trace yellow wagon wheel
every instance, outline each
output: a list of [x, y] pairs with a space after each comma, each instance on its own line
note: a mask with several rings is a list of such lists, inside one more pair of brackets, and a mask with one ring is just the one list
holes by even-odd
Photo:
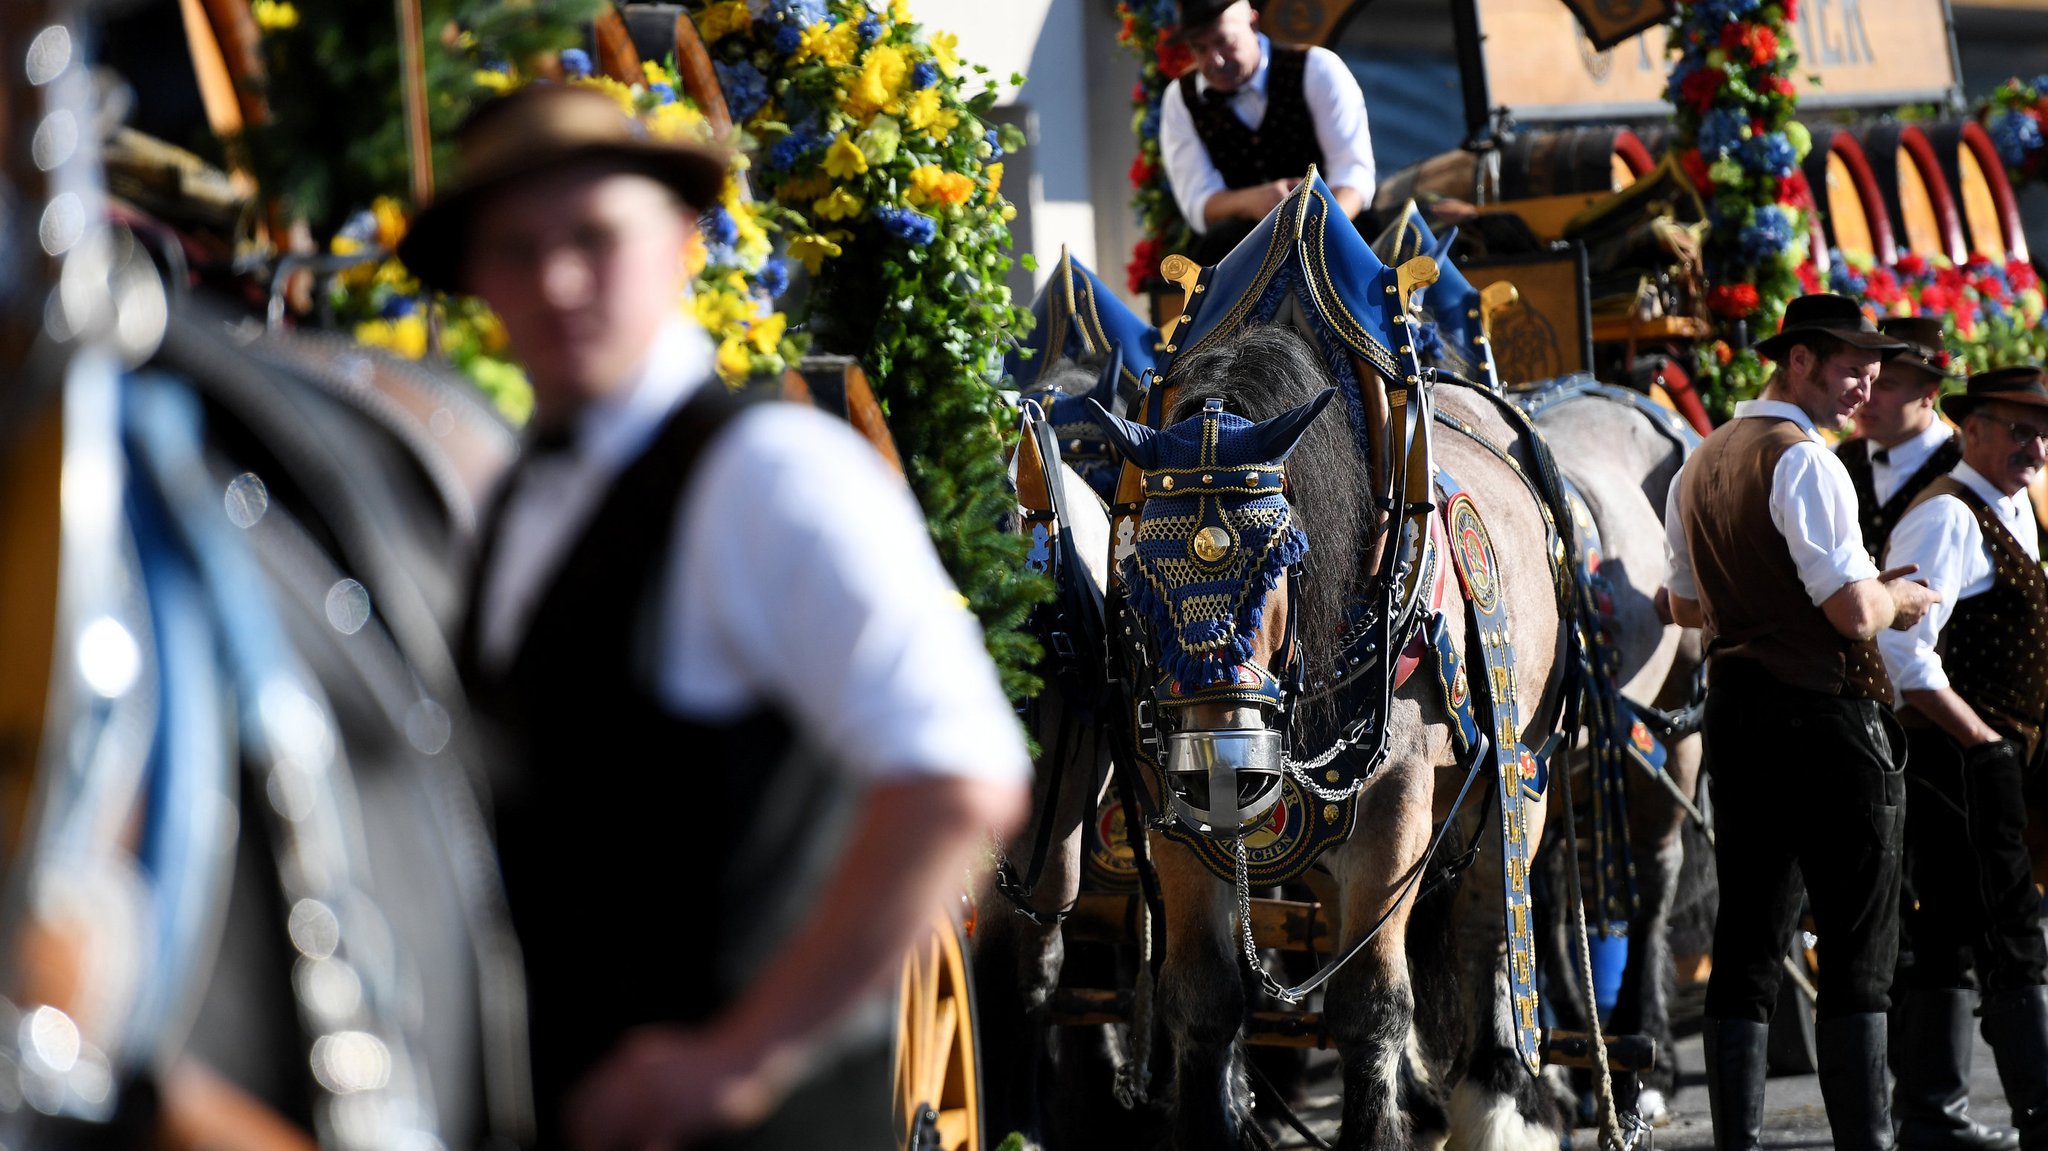
[[980, 1081], [974, 1000], [966, 961], [964, 932], [951, 915], [941, 916], [904, 962], [900, 982], [901, 999], [894, 1045], [893, 1101], [898, 1145], [913, 1151], [981, 1151]]

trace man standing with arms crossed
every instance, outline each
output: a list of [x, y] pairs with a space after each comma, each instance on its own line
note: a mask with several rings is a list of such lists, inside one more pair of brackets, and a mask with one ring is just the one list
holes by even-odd
[[888, 981], [986, 843], [1024, 817], [1029, 761], [973, 619], [939, 566], [910, 492], [846, 425], [808, 407], [735, 400], [714, 376], [711, 342], [682, 309], [686, 243], [725, 175], [722, 155], [649, 140], [609, 97], [587, 89], [535, 85], [480, 109], [459, 138], [462, 177], [417, 219], [399, 254], [425, 285], [480, 295], [500, 317], [534, 387], [536, 442], [504, 482], [486, 527], [462, 658], [479, 713], [509, 738], [497, 781], [497, 825], [507, 893], [526, 959], [539, 1146], [587, 1151], [707, 1144], [721, 1148], [891, 1148]]
[[1680, 624], [1704, 627], [1710, 663], [1704, 734], [1718, 821], [1716, 867], [1722, 895], [1706, 1009], [1705, 1052], [1716, 1148], [1720, 1151], [1751, 1151], [1760, 1146], [1768, 1027], [1799, 906], [1801, 873], [1822, 942], [1818, 1037], [1820, 1083], [1837, 1149], [1867, 1151], [1893, 1146], [1885, 1079], [1887, 994], [1896, 957], [1903, 780], [1889, 712], [1890, 689], [1873, 637], [1917, 622], [1933, 595], [1898, 571], [1879, 573], [1862, 544], [1849, 477], [1817, 432], [1841, 427], [1866, 399], [1883, 357], [1902, 349], [1846, 298], [1819, 294], [1791, 302], [1779, 333], [1757, 346], [1777, 367], [1760, 398], [1737, 405], [1734, 419], [1710, 435], [1673, 484], [1668, 522], [1671, 606]]
[[1258, 28], [1258, 16], [1247, 0], [1180, 0], [1176, 35], [1194, 55], [1195, 66], [1166, 89], [1161, 101], [1160, 146], [1171, 189], [1182, 214], [1199, 237], [1191, 257], [1205, 266], [1221, 259], [1298, 184], [1311, 165], [1315, 166], [1346, 216], [1357, 220], [1369, 209], [1377, 180], [1362, 89], [1343, 61], [1329, 49], [1275, 46]]
[[1900, 1146], [1939, 1149], [2014, 1145], [2011, 1130], [1987, 1132], [1967, 1119], [1972, 968], [1982, 995], [1982, 1032], [1991, 1044], [2022, 1149], [2048, 1148], [2048, 956], [2025, 836], [2028, 819], [2022, 781], [2038, 753], [2048, 712], [2048, 594], [2035, 518], [2026, 490], [2048, 459], [2048, 386], [2039, 367], [2013, 367], [1973, 376], [1964, 392], [1944, 398], [1941, 409], [1961, 425], [1962, 461], [1922, 493], [1894, 530], [1886, 562], [1915, 565], [1942, 599], [1914, 627], [1879, 638], [1890, 676], [1901, 695], [1910, 751], [1907, 772], [1912, 787], [1906, 828], [1915, 904], [1904, 913], [1914, 961], [1904, 972], [1907, 1017], [1928, 1016], [1899, 1057]]
[[1950, 372], [1941, 320], [1931, 317], [1896, 317], [1879, 320], [1880, 331], [1906, 344], [1908, 348], [1885, 361], [1868, 400], [1855, 416], [1858, 438], [1844, 442], [1835, 449], [1849, 473], [1858, 500], [1859, 522], [1866, 548], [1873, 557], [1882, 557], [1892, 528], [1924, 487], [1946, 474], [1961, 460], [1961, 448], [1948, 424], [1936, 416], [1935, 401], [1944, 381], [1959, 378]]

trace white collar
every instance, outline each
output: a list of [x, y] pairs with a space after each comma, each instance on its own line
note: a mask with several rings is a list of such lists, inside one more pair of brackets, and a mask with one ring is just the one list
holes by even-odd
[[[1261, 55], [1260, 62], [1253, 75], [1230, 92], [1232, 100], [1248, 93], [1254, 93], [1263, 97], [1266, 92], [1270, 70], [1271, 42], [1264, 33], [1258, 33]], [[1197, 94], [1207, 92], [1211, 87], [1206, 78], [1197, 72]]]
[[1902, 457], [1924, 459], [1954, 434], [1948, 423], [1937, 417], [1932, 419], [1929, 425], [1916, 434], [1888, 447], [1869, 440], [1870, 451], [1886, 450], [1890, 459], [1896, 460]]
[[1801, 429], [1808, 438], [1817, 442], [1824, 442], [1809, 415], [1795, 404], [1783, 401], [1759, 399], [1737, 402], [1732, 418], [1775, 418], [1791, 420]]
[[2018, 522], [2022, 516], [2032, 512], [2027, 490], [2023, 489], [2009, 496], [1999, 490], [1967, 462], [1960, 462], [1948, 474], [1981, 497], [1996, 510], [2002, 522], [2009, 525]]
[[572, 418], [571, 452], [577, 460], [607, 469], [629, 459], [644, 447], [664, 417], [685, 400], [710, 376], [715, 353], [703, 328], [679, 315], [665, 323], [650, 346], [646, 358], [630, 386], [584, 405]]

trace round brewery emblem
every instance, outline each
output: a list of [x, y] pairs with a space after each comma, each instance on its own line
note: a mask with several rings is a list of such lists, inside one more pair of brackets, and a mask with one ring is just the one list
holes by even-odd
[[1091, 878], [1114, 889], [1122, 890], [1136, 885], [1136, 868], [1133, 851], [1128, 836], [1124, 807], [1114, 796], [1104, 798], [1089, 828], [1087, 862]]
[[1492, 551], [1487, 533], [1476, 507], [1467, 496], [1460, 494], [1454, 499], [1451, 510], [1451, 532], [1469, 594], [1482, 613], [1491, 613], [1497, 607], [1499, 591], [1492, 561]]
[[1281, 797], [1264, 823], [1244, 836], [1248, 863], [1254, 869], [1270, 866], [1291, 856], [1302, 844], [1308, 831], [1308, 810], [1292, 781], [1283, 785]]

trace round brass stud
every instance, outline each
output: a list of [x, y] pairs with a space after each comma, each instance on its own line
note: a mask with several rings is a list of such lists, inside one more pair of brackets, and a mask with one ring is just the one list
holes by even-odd
[[1169, 475], [1161, 478], [1161, 489], [1170, 490], [1174, 487], [1174, 481], [1173, 477]]
[[1202, 562], [1213, 563], [1218, 561], [1228, 554], [1231, 545], [1230, 536], [1221, 528], [1212, 526], [1201, 529], [1195, 536], [1193, 542], [1193, 549]]

